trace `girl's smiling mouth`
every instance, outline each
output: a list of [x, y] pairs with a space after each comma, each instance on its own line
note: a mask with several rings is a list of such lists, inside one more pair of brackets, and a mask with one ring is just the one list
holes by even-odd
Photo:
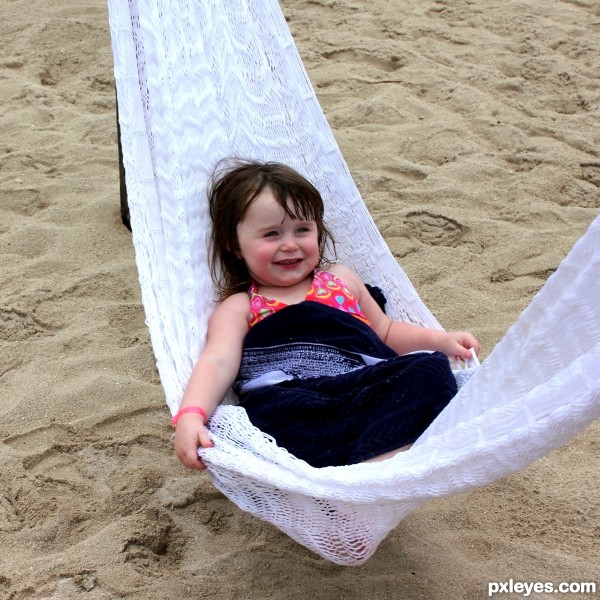
[[297, 265], [303, 262], [304, 261], [300, 258], [296, 258], [298, 259], [286, 259], [274, 262], [277, 266], [288, 267], [292, 267]]

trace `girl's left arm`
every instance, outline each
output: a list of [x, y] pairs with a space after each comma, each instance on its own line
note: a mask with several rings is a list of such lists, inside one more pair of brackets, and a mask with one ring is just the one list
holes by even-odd
[[448, 332], [441, 330], [423, 327], [391, 319], [383, 312], [362, 281], [352, 270], [342, 265], [333, 265], [330, 270], [340, 277], [351, 288], [358, 299], [362, 311], [371, 322], [373, 329], [382, 340], [399, 354], [403, 354], [420, 350], [429, 350], [440, 351], [452, 358], [459, 358], [465, 360], [472, 358], [470, 348], [474, 348], [477, 354], [480, 349], [480, 344], [471, 333], [463, 331]]

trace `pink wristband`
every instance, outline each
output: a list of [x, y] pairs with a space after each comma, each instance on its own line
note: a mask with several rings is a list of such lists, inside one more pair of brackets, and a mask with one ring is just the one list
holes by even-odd
[[184, 415], [192, 413], [197, 414], [201, 416], [203, 420], [203, 424], [206, 424], [207, 420], [207, 416], [205, 412], [201, 407], [195, 406], [189, 406], [179, 410], [176, 415], [172, 419], [172, 424], [175, 428], [179, 419]]

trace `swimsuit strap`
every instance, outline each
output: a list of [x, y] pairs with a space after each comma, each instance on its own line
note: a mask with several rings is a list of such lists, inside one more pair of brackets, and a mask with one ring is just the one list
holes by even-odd
[[249, 327], [251, 327], [268, 316], [287, 306], [286, 304], [278, 300], [270, 299], [258, 293], [258, 289], [256, 284], [253, 280], [248, 291], [250, 298], [250, 308]]
[[318, 302], [346, 312], [352, 315], [370, 325], [370, 322], [363, 313], [355, 296], [349, 287], [338, 277], [332, 273], [322, 270], [316, 270], [312, 285], [307, 294], [306, 299]]

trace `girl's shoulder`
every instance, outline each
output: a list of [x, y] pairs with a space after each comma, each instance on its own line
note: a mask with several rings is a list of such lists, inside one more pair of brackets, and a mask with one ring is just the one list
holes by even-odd
[[222, 300], [218, 305], [217, 309], [228, 311], [248, 310], [250, 303], [250, 295], [246, 292], [237, 292]]
[[250, 299], [248, 294], [244, 292], [239, 292], [227, 297], [218, 304], [211, 316], [210, 322], [218, 322], [230, 320], [232, 322], [242, 322], [246, 323], [250, 312]]

